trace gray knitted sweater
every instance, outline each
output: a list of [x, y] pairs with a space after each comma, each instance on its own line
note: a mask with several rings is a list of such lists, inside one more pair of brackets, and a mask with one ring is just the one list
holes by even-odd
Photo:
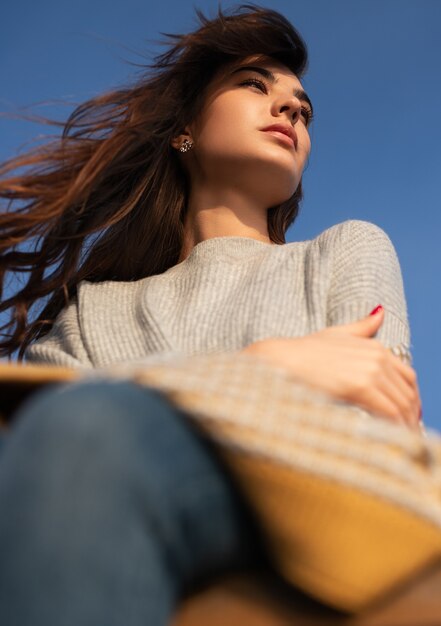
[[161, 274], [130, 282], [107, 281], [96, 283], [84, 281], [79, 284], [76, 297], [61, 311], [49, 333], [28, 347], [24, 358], [29, 362], [91, 368], [103, 367], [119, 362], [149, 359], [162, 355], [178, 354], [188, 356], [236, 351], [257, 340], [272, 337], [297, 337], [317, 331], [327, 326], [352, 322], [366, 315], [379, 303], [385, 307], [385, 320], [376, 338], [410, 360], [410, 337], [401, 271], [396, 252], [389, 238], [381, 228], [366, 221], [350, 220], [331, 227], [312, 240], [275, 245], [240, 236], [216, 237], [198, 243], [185, 260]]

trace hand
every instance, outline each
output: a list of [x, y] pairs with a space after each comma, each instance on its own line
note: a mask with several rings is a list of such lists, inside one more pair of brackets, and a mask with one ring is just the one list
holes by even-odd
[[318, 389], [337, 399], [357, 405], [369, 411], [398, 423], [402, 423], [414, 430], [419, 430], [419, 417], [421, 410], [421, 403], [415, 371], [396, 356], [373, 337], [384, 321], [384, 311], [381, 307], [380, 312], [362, 319], [354, 323], [329, 327], [307, 336], [295, 338], [271, 338], [250, 344], [243, 351], [287, 370], [295, 379]]

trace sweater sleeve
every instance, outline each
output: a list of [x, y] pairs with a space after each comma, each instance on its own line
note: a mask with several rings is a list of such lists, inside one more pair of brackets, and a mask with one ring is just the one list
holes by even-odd
[[396, 251], [388, 235], [377, 225], [362, 220], [349, 220], [329, 230], [329, 237], [333, 239], [332, 264], [332, 274], [327, 305], [327, 325], [335, 325], [353, 322], [367, 315], [380, 303], [385, 309], [385, 319], [375, 337], [404, 361], [411, 363], [411, 349], [409, 323], [401, 269]]
[[83, 340], [79, 321], [78, 310], [78, 302], [76, 296], [58, 315], [49, 333], [29, 346], [25, 351], [25, 360], [30, 363], [54, 365], [66, 367], [81, 368], [89, 368], [93, 367], [90, 359], [87, 353]]

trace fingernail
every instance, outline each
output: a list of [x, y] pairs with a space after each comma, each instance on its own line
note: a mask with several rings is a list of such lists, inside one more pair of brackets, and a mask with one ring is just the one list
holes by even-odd
[[374, 315], [378, 313], [383, 309], [382, 305], [378, 305], [377, 307], [373, 309], [369, 315]]

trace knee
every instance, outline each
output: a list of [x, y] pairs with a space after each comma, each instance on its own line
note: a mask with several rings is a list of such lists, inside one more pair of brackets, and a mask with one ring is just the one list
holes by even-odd
[[142, 431], [152, 430], [152, 422], [158, 422], [161, 415], [170, 410], [165, 399], [153, 390], [139, 387], [133, 383], [125, 381], [87, 381], [46, 389], [36, 394], [27, 402], [17, 414], [16, 418], [14, 438], [32, 454], [40, 457], [57, 459], [64, 464], [69, 463], [69, 459], [76, 463], [80, 460], [90, 466], [94, 464], [102, 466], [107, 462], [112, 465], [127, 464], [127, 458], [136, 455], [136, 449], [140, 447], [138, 441], [148, 439]]
[[32, 424], [41, 431], [45, 429], [67, 431], [70, 436], [76, 432], [91, 435], [95, 430], [101, 435], [110, 426], [114, 427], [114, 423], [124, 422], [124, 417], [137, 406], [143, 405], [147, 406], [152, 402], [157, 404], [164, 401], [153, 389], [141, 388], [129, 381], [118, 381], [102, 380], [100, 381], [84, 381], [56, 386], [47, 387], [33, 395], [21, 408], [17, 413], [16, 418], [18, 424]]

